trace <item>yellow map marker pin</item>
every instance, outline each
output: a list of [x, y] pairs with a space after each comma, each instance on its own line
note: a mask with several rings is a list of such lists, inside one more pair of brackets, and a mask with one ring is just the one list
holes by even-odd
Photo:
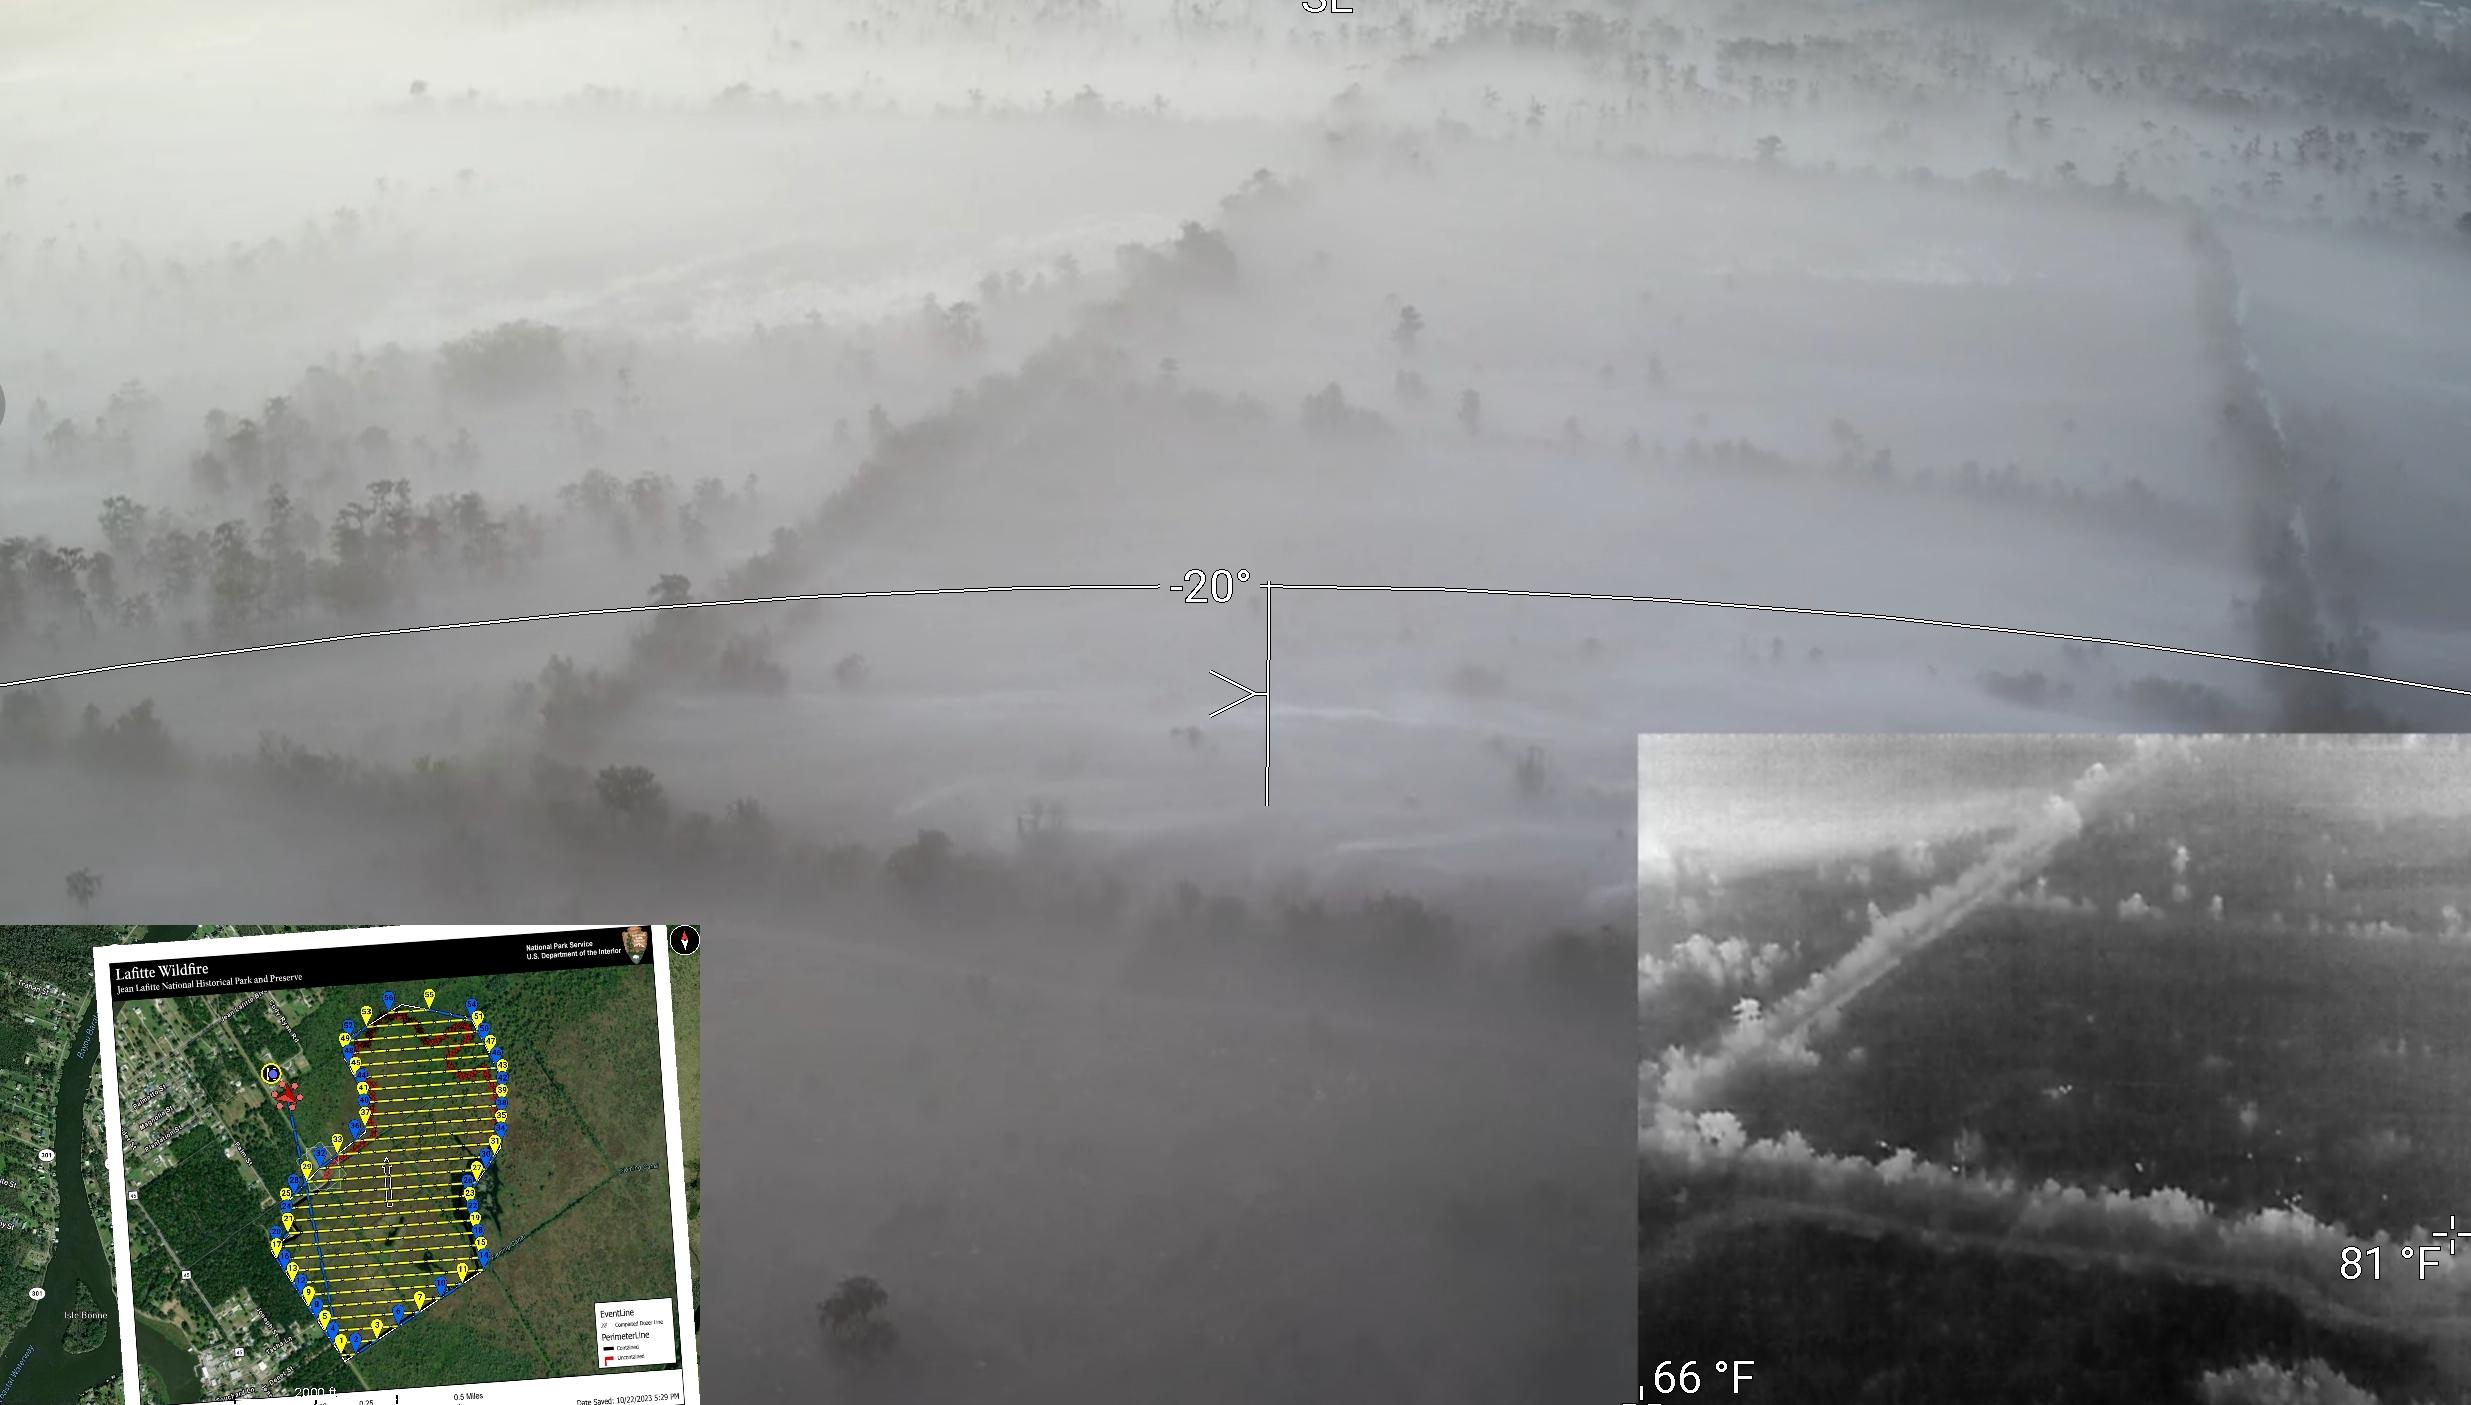
[[293, 1191], [286, 1185], [278, 1191], [281, 1202], [286, 1205], [291, 1204], [294, 1198]]
[[301, 1289], [301, 1297], [305, 1307], [314, 1302], [314, 1289], [305, 1285]]
[[280, 1221], [286, 1233], [292, 1232], [294, 1219], [293, 1213], [287, 1211], [281, 1214]]
[[468, 1222], [472, 1225], [476, 1226], [480, 1224], [482, 1217], [476, 1210], [468, 1214]]
[[331, 1311], [321, 1309], [318, 1314], [320, 1327], [324, 1328], [331, 1325], [332, 1320]]
[[483, 1174], [484, 1168], [481, 1162], [473, 1159], [468, 1166], [469, 1172], [477, 1179]]
[[469, 1023], [475, 1027], [486, 1022], [485, 1012], [475, 1007], [470, 1013]]
[[457, 1275], [459, 1282], [469, 1278], [471, 1266], [468, 1261], [457, 1263]]
[[345, 1031], [338, 1031], [338, 1037], [339, 1045], [346, 1048], [350, 1047], [352, 1043], [352, 1039], [349, 1033]]
[[374, 1013], [372, 1007], [364, 1005], [360, 1008], [364, 1026], [374, 1022]]
[[379, 1317], [373, 1316], [370, 1320], [370, 1333], [372, 1337], [383, 1335], [384, 1325]]
[[337, 1349], [339, 1354], [348, 1358], [350, 1354], [350, 1349], [348, 1341], [343, 1335], [339, 1334], [332, 1339]]
[[433, 1007], [436, 997], [436, 991], [432, 989], [423, 989], [422, 996], [424, 1007]]
[[345, 1143], [340, 1133], [330, 1135], [330, 1143], [332, 1150], [338, 1153], [342, 1151]]
[[502, 1140], [500, 1136], [493, 1133], [489, 1139], [489, 1148], [493, 1153], [502, 1149]]
[[295, 1262], [285, 1266], [287, 1281], [293, 1283], [297, 1283], [301, 1272], [301, 1266]]
[[505, 1097], [508, 1095], [507, 1090], [507, 1085], [502, 1079], [494, 1085], [494, 1096], [499, 1097]]
[[427, 1301], [425, 1291], [416, 1289], [413, 1298], [414, 1311], [424, 1309]]
[[269, 1243], [270, 1253], [279, 1259], [285, 1251], [283, 1243], [280, 1239], [270, 1238]]
[[313, 1162], [305, 1160], [299, 1164], [300, 1172], [304, 1179], [315, 1179], [316, 1173]]

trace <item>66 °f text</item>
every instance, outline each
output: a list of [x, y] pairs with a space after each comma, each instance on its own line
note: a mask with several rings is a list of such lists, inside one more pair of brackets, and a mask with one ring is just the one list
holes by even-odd
[[1696, 1396], [1705, 1388], [1711, 1393], [1729, 1383], [1728, 1394], [1738, 1394], [1751, 1381], [1754, 1362], [1746, 1360], [1720, 1360], [1709, 1363], [1706, 1369], [1710, 1378], [1702, 1376], [1698, 1361], [1664, 1361], [1657, 1363], [1651, 1378], [1652, 1385], [1641, 1385], [1637, 1405], [1660, 1405], [1668, 1398]]

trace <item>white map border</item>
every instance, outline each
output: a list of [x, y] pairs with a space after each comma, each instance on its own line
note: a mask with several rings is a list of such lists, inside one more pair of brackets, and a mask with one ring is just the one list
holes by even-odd
[[[128, 1208], [110, 968], [113, 963], [450, 941], [509, 935], [539, 935], [645, 924], [573, 922], [538, 926], [457, 925], [388, 927], [231, 937], [95, 947], [94, 958], [109, 1187], [116, 1271], [113, 1275], [125, 1405], [141, 1405]], [[693, 1271], [689, 1245], [677, 1053], [667, 926], [651, 925], [650, 955], [654, 966], [667, 1159], [683, 1405], [701, 1405]], [[490, 1392], [481, 1399], [532, 1399]], [[522, 1383], [475, 1383], [503, 1388]]]

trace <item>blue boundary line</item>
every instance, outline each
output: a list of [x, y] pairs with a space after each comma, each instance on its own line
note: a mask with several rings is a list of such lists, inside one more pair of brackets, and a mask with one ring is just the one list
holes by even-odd
[[[477, 1209], [478, 1175], [468, 1168], [461, 1174], [462, 1208], [457, 1218], [470, 1240], [471, 1275], [450, 1283], [444, 1274], [435, 1279], [436, 1294], [419, 1307], [394, 1304], [395, 1320], [367, 1339], [330, 1315], [326, 1335], [347, 1358], [367, 1349], [378, 1338], [445, 1300], [491, 1266], [493, 1256]], [[466, 1154], [484, 1172], [493, 1166], [508, 1134], [508, 1050], [502, 1045], [490, 1048], [494, 1035], [476, 999], [466, 998], [461, 1024], [483, 1055], [480, 1073], [489, 1079], [494, 1103], [489, 1146], [486, 1140]], [[295, 1175], [286, 1179], [293, 1192], [292, 1211], [301, 1223], [288, 1233], [279, 1223], [269, 1230], [279, 1269], [290, 1266], [289, 1242], [305, 1234], [317, 1256], [317, 1268], [311, 1276], [311, 1314], [334, 1299], [322, 1251], [322, 1238], [309, 1207], [318, 1189]], [[394, 1003], [392, 992], [386, 992], [387, 1010], [356, 1034], [348, 1016], [342, 1025], [346, 1079], [353, 1083], [369, 1082], [365, 1075], [353, 1078], [350, 1066], [359, 1037], [400, 1011], [410, 1018], [415, 1007]], [[287, 1109], [284, 1114], [302, 1161], [324, 1160], [301, 1140], [296, 1115]], [[365, 1127], [366, 1110], [372, 1106], [370, 1094], [358, 1095]], [[435, 1013], [435, 1007], [425, 1002], [418, 1012]]]
[[[331, 1298], [331, 1280], [327, 1278], [322, 1255], [322, 1241], [317, 1233], [313, 1216], [309, 1213], [308, 1203], [314, 1192], [305, 1190], [296, 1196], [294, 1207], [317, 1255], [317, 1268], [312, 1287], [318, 1291], [320, 1297]], [[298, 1132], [296, 1115], [287, 1109], [285, 1115], [301, 1161], [309, 1161], [309, 1153]]]

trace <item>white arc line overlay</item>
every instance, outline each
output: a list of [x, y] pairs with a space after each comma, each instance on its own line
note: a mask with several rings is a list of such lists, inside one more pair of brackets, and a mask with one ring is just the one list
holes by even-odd
[[1668, 596], [1448, 586], [1422, 586], [1265, 582], [1263, 589], [1341, 593], [1434, 594], [1660, 604], [1934, 626], [1944, 628], [2114, 646], [2349, 678], [2471, 698], [2469, 689], [2336, 668], [2092, 635], [1876, 612]]
[[23, 687], [138, 668], [208, 660], [337, 643], [506, 625], [676, 610], [805, 602], [890, 598], [1086, 591], [1161, 591], [1170, 588], [1160, 584], [1067, 584], [1059, 585], [1018, 585], [812, 592], [770, 596], [603, 607], [516, 616], [409, 626], [317, 637], [109, 664], [34, 677], [0, 681], [0, 689]]
[[[2080, 633], [1877, 612], [1660, 595], [1453, 586], [1262, 582], [1264, 591], [1419, 594], [1654, 604], [1932, 626], [1949, 629], [2105, 645], [2346, 678], [2471, 698], [2470, 689], [2345, 669]], [[615, 606], [398, 627], [120, 662], [0, 682], [0, 689], [31, 686], [134, 669], [304, 648], [320, 645], [518, 624], [695, 609], [872, 599], [1075, 592], [1158, 592], [1174, 588], [1165, 584], [1075, 583], [808, 592], [769, 596]], [[1265, 668], [1268, 662], [1268, 611], [1265, 606]]]

